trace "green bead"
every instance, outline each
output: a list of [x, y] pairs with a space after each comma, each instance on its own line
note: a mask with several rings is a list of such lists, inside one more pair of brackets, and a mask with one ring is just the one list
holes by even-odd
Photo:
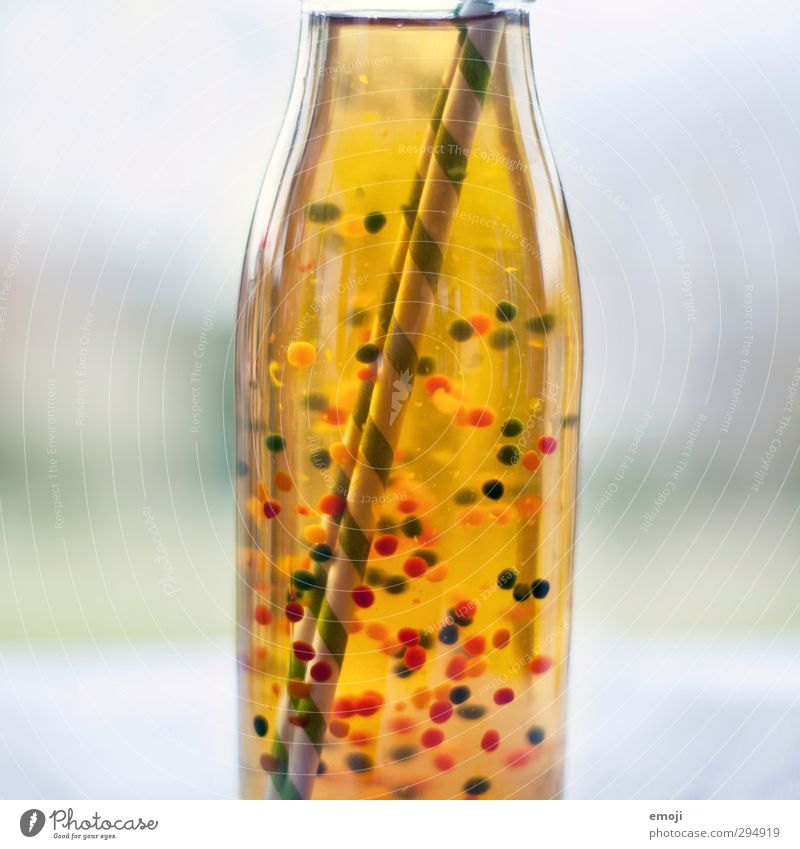
[[431, 374], [435, 371], [436, 363], [432, 357], [424, 356], [419, 359], [417, 367], [417, 372], [419, 375], [426, 376]]
[[397, 575], [391, 575], [386, 578], [384, 585], [384, 589], [391, 594], [402, 594], [407, 589], [407, 581], [403, 576]]
[[530, 331], [536, 333], [545, 333], [551, 330], [555, 323], [555, 317], [551, 314], [545, 313], [540, 316], [533, 317], [526, 322], [526, 328]]
[[333, 552], [330, 546], [324, 543], [313, 546], [310, 550], [310, 558], [314, 561], [320, 563], [328, 562], [333, 556]]
[[387, 222], [386, 216], [380, 212], [371, 212], [364, 217], [364, 226], [368, 233], [372, 234], [376, 234], [384, 228]]
[[508, 444], [501, 446], [497, 453], [497, 458], [502, 464], [510, 466], [518, 463], [520, 458], [520, 449], [515, 445]]
[[332, 223], [339, 219], [341, 212], [340, 208], [336, 204], [325, 202], [317, 202], [311, 204], [307, 207], [306, 212], [308, 219], [314, 223], [322, 224], [327, 223]]
[[272, 433], [266, 437], [265, 443], [268, 450], [274, 452], [279, 452], [284, 450], [285, 446], [285, 440], [280, 434]]
[[517, 572], [513, 569], [506, 569], [498, 575], [497, 581], [497, 585], [500, 589], [507, 590], [511, 589], [514, 587], [517, 577]]
[[310, 393], [305, 397], [305, 402], [308, 409], [312, 411], [323, 411], [329, 407], [329, 401], [326, 395], [322, 393]]
[[518, 601], [524, 601], [531, 597], [531, 589], [529, 585], [524, 583], [515, 584], [513, 591], [513, 598]]
[[414, 516], [411, 516], [403, 522], [401, 526], [402, 533], [409, 538], [414, 538], [420, 536], [423, 530], [422, 524], [418, 517]]
[[483, 495], [492, 500], [499, 500], [504, 495], [504, 485], [498, 480], [487, 480], [482, 486]]
[[294, 572], [291, 577], [292, 584], [299, 589], [311, 589], [316, 587], [316, 582], [313, 574], [307, 570], [300, 569]]
[[522, 422], [516, 418], [510, 418], [501, 426], [501, 432], [503, 436], [512, 438], [520, 435], [523, 431], [524, 427]]
[[328, 469], [333, 461], [328, 450], [324, 448], [316, 448], [311, 453], [311, 461], [315, 468], [320, 469]]
[[463, 319], [456, 319], [451, 324], [449, 330], [451, 336], [455, 341], [464, 342], [471, 338], [474, 332], [474, 329], [470, 323]]
[[513, 321], [517, 314], [517, 308], [513, 303], [504, 300], [498, 303], [496, 310], [496, 315], [499, 321], [508, 322]]
[[428, 564], [428, 568], [434, 566], [440, 560], [437, 553], [429, 549], [421, 549], [415, 552], [415, 555], [423, 559]]
[[496, 350], [503, 350], [512, 346], [515, 341], [515, 335], [512, 329], [507, 327], [503, 327], [493, 330], [489, 337], [489, 343], [490, 347]]
[[260, 715], [256, 715], [253, 720], [253, 724], [255, 732], [259, 737], [264, 737], [268, 732], [269, 727], [267, 719]]
[[467, 505], [475, 503], [478, 498], [477, 490], [470, 488], [465, 488], [456, 492], [454, 496], [454, 501], [460, 505]]
[[375, 362], [378, 358], [380, 354], [379, 348], [373, 343], [364, 343], [357, 348], [355, 355], [356, 359], [363, 364], [370, 364]]

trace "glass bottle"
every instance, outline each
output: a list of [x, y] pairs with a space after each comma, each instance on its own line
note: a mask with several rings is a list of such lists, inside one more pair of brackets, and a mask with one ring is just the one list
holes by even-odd
[[568, 215], [538, 109], [531, 60], [529, 15], [519, 3], [469, 3], [458, 12], [440, 12], [420, 1], [376, 12], [334, 2], [305, 3], [296, 80], [283, 130], [260, 194], [244, 263], [236, 339], [241, 796], [245, 798], [557, 798], [562, 791], [581, 367], [580, 294]]

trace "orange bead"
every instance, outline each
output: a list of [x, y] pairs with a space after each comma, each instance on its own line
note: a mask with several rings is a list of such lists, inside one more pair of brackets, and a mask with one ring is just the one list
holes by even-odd
[[355, 459], [350, 452], [347, 447], [343, 442], [335, 442], [330, 445], [329, 452], [334, 462], [338, 465], [345, 465], [354, 462]]
[[442, 389], [446, 392], [451, 392], [452, 384], [449, 378], [444, 375], [432, 375], [426, 379], [424, 386], [425, 390], [428, 394], [432, 394], [438, 390]]
[[438, 583], [443, 581], [447, 578], [448, 570], [447, 564], [443, 563], [440, 563], [427, 570], [425, 576], [427, 580], [433, 583]]
[[521, 460], [521, 464], [527, 471], [535, 472], [539, 467], [541, 463], [541, 459], [538, 453], [533, 450], [529, 450], [522, 455]]
[[377, 641], [382, 641], [388, 638], [389, 634], [389, 627], [382, 622], [371, 622], [366, 625], [366, 635]]
[[346, 505], [346, 500], [343, 496], [333, 493], [328, 493], [321, 498], [318, 504], [319, 511], [323, 514], [328, 515], [338, 515], [344, 512]]
[[420, 689], [411, 694], [411, 700], [415, 707], [419, 709], [424, 709], [430, 701], [432, 697], [430, 691], [424, 689]]
[[291, 476], [285, 472], [279, 471], [275, 473], [274, 479], [276, 488], [281, 491], [288, 492], [293, 488], [293, 484]]
[[498, 649], [504, 648], [510, 642], [510, 632], [506, 629], [500, 629], [494, 633], [492, 640], [493, 646]]
[[310, 343], [302, 341], [293, 342], [288, 346], [287, 353], [287, 360], [290, 365], [300, 368], [305, 368], [311, 365], [314, 361], [316, 357], [316, 349]]
[[323, 543], [327, 540], [327, 530], [321, 525], [315, 524], [317, 525], [310, 525], [304, 528], [303, 535], [306, 541], [307, 542], [313, 545], [317, 545]]
[[492, 425], [495, 420], [495, 415], [493, 411], [487, 408], [472, 408], [467, 415], [467, 420], [470, 425], [481, 428], [488, 427]]
[[301, 699], [306, 697], [309, 695], [310, 689], [309, 685], [304, 681], [296, 679], [290, 679], [287, 685], [287, 691], [292, 698]]
[[491, 327], [492, 323], [492, 319], [487, 313], [479, 312], [480, 313], [475, 313], [467, 317], [467, 320], [478, 335], [484, 335]]
[[473, 635], [465, 640], [463, 644], [464, 648], [467, 652], [469, 654], [473, 656], [481, 655], [485, 651], [486, 643], [485, 637], [481, 635]]

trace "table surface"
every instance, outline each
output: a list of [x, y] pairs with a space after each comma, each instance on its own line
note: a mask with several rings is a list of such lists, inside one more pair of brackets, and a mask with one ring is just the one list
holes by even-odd
[[[568, 768], [566, 792], [567, 798], [799, 798], [800, 790], [800, 637], [755, 635], [699, 638], [617, 634], [589, 624], [574, 635], [569, 701]], [[4, 798], [226, 798], [236, 796], [235, 667], [231, 643], [210, 637], [205, 643], [18, 645], [0, 645], [0, 795]]]

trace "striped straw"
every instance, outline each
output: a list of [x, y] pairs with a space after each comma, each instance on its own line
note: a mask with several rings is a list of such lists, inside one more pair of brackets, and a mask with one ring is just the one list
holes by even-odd
[[345, 624], [352, 618], [352, 590], [362, 582], [377, 519], [377, 508], [386, 487], [407, 407], [406, 401], [412, 387], [418, 359], [417, 346], [423, 335], [435, 294], [471, 147], [492, 74], [504, 25], [502, 15], [469, 23], [461, 56], [443, 114], [421, 198], [384, 347], [384, 358], [371, 398], [358, 456], [350, 483], [347, 507], [340, 523], [338, 546], [330, 570], [314, 637], [315, 663], [325, 662], [332, 673], [326, 682], [317, 682], [308, 674], [309, 695], [298, 701], [297, 713], [302, 722], [305, 741], [298, 734], [289, 753], [288, 772], [282, 788], [282, 798], [310, 798], [319, 764], [322, 744], [348, 640]]
[[[454, 78], [467, 28], [461, 26], [459, 33], [457, 50], [443, 77], [442, 84], [436, 100], [418, 162], [410, 196], [404, 208], [403, 222], [391, 263], [388, 277], [371, 333], [371, 341], [382, 352], [392, 316], [427, 172], [450, 88]], [[374, 384], [373, 380], [363, 380], [345, 432], [344, 442], [349, 459], [337, 467], [332, 492], [346, 498], [349, 492], [351, 477], [373, 393]], [[290, 696], [287, 687], [276, 712], [276, 728], [272, 753], [280, 767], [267, 784], [265, 791], [265, 799], [283, 798], [288, 755], [298, 731], [289, 721], [298, 708], [298, 699]], [[293, 640], [310, 643], [314, 637], [330, 564], [330, 560], [327, 564], [317, 564], [314, 573], [315, 580], [303, 618], [293, 633]], [[327, 535], [326, 542], [333, 552], [336, 547], [342, 513], [340, 513], [324, 518], [323, 522]], [[307, 665], [292, 652], [290, 657], [287, 681], [304, 679]]]

